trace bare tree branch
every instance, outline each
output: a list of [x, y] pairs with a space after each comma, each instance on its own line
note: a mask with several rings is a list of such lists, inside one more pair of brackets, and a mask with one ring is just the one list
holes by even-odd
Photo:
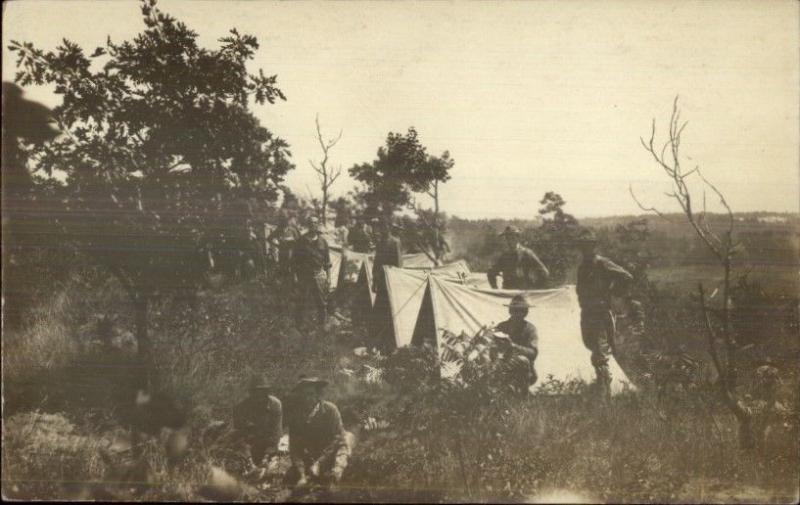
[[[677, 95], [673, 103], [669, 127], [669, 137], [658, 154], [655, 150], [655, 120], [653, 120], [649, 142], [640, 137], [641, 144], [672, 182], [674, 190], [666, 195], [675, 201], [681, 208], [686, 219], [709, 250], [714, 254], [723, 270], [721, 308], [713, 309], [706, 307], [706, 299], [702, 283], [698, 284], [701, 311], [707, 334], [709, 355], [720, 377], [720, 392], [724, 403], [734, 415], [739, 423], [741, 439], [744, 445], [748, 445], [751, 438], [751, 415], [735, 397], [736, 377], [736, 355], [737, 349], [730, 326], [730, 278], [732, 267], [732, 259], [736, 245], [732, 239], [735, 222], [732, 210], [721, 192], [716, 186], [706, 179], [698, 166], [684, 173], [681, 167], [680, 158], [681, 135], [689, 122], [681, 122]], [[707, 219], [706, 192], [703, 191], [702, 207], [698, 213], [693, 207], [692, 195], [686, 179], [696, 173], [704, 187], [708, 187], [716, 194], [728, 215], [728, 227], [722, 234], [713, 230]], [[716, 347], [717, 334], [709, 316], [711, 312], [720, 315], [722, 325], [720, 333], [725, 346], [725, 362], [721, 360]], [[641, 209], [663, 216], [661, 212], [654, 207], [647, 207], [639, 201], [631, 188], [629, 188], [632, 197]], [[669, 147], [671, 160], [666, 160], [666, 152]]]
[[330, 192], [330, 188], [340, 176], [342, 172], [342, 167], [333, 168], [328, 167], [329, 155], [330, 150], [342, 139], [343, 130], [340, 130], [337, 136], [327, 140], [324, 139], [319, 120], [319, 116], [317, 113], [315, 120], [317, 139], [323, 154], [322, 158], [317, 164], [309, 159], [309, 163], [317, 174], [319, 181], [322, 195], [321, 210], [321, 215], [323, 223], [327, 220], [327, 209]]

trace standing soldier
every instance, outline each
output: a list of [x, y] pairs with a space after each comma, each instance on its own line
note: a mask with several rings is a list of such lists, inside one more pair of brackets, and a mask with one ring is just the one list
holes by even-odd
[[308, 232], [297, 241], [293, 254], [293, 263], [297, 286], [296, 326], [300, 326], [305, 310], [306, 304], [311, 303], [316, 306], [320, 327], [325, 327], [327, 320], [327, 302], [329, 289], [331, 262], [328, 244], [320, 233], [318, 218], [311, 216], [308, 223]]
[[391, 233], [392, 227], [391, 223], [388, 221], [381, 222], [375, 219], [378, 230], [378, 242], [373, 263], [373, 290], [377, 290], [377, 287], [383, 282], [383, 266], [389, 266], [402, 267], [402, 252], [400, 239]]
[[549, 278], [549, 270], [533, 251], [520, 244], [520, 230], [513, 226], [508, 226], [501, 235], [505, 238], [507, 248], [494, 264], [487, 274], [490, 285], [493, 289], [497, 289], [497, 275], [502, 273], [503, 281], [503, 289], [516, 289], [520, 290], [531, 289], [537, 286], [537, 281]]
[[605, 396], [610, 394], [611, 377], [608, 367], [608, 356], [610, 352], [610, 343], [613, 339], [614, 323], [610, 308], [610, 294], [622, 292], [632, 279], [632, 275], [608, 259], [596, 254], [597, 240], [590, 232], [577, 241], [582, 254], [582, 262], [578, 268], [576, 289], [581, 310], [581, 331], [584, 344], [591, 352], [591, 362], [595, 369], [598, 385]]
[[288, 484], [294, 486], [304, 486], [312, 479], [324, 484], [336, 484], [340, 480], [347, 465], [354, 443], [354, 437], [352, 433], [345, 431], [338, 407], [331, 402], [322, 400], [322, 392], [329, 382], [313, 377], [302, 377], [292, 392], [291, 409], [288, 417], [289, 429], [289, 449], [292, 465], [286, 476]]
[[292, 256], [296, 242], [300, 237], [300, 233], [295, 222], [294, 217], [284, 211], [280, 214], [278, 227], [272, 231], [268, 239], [273, 246], [277, 248], [278, 254], [279, 277], [284, 281], [290, 281], [293, 274], [292, 265]]
[[252, 471], [259, 471], [261, 478], [266, 471], [263, 467], [264, 458], [268, 455], [270, 460], [276, 455], [283, 428], [283, 414], [281, 401], [275, 396], [269, 383], [265, 376], [253, 376], [250, 382], [249, 391], [249, 396], [235, 407], [233, 413], [234, 428], [238, 437], [244, 444], [247, 458]]
[[362, 216], [357, 219], [356, 225], [348, 232], [348, 241], [353, 251], [361, 253], [369, 253], [374, 247], [372, 231]]
[[382, 346], [386, 343], [385, 333], [391, 326], [391, 321], [386, 318], [390, 310], [389, 305], [388, 294], [385, 283], [383, 267], [388, 266], [402, 267], [402, 256], [400, 239], [392, 235], [390, 221], [381, 222], [375, 219], [375, 226], [378, 230], [378, 242], [372, 268], [373, 283], [372, 288], [376, 294], [375, 303], [370, 315], [368, 334], [372, 341]]
[[538, 354], [538, 336], [536, 327], [526, 320], [530, 307], [523, 295], [515, 295], [508, 306], [510, 318], [498, 324], [495, 329], [500, 333], [495, 335], [495, 340], [501, 353], [509, 366], [508, 371], [514, 387], [518, 392], [525, 394], [533, 384], [537, 382], [537, 377], [534, 366], [534, 362]]

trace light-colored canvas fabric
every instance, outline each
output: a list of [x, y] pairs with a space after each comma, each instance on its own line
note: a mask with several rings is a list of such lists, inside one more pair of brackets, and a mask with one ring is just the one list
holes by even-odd
[[[434, 276], [426, 278], [426, 287], [412, 341], [417, 344], [427, 341], [434, 342], [441, 353], [440, 339], [443, 330], [458, 334], [474, 335], [483, 327], [491, 327], [508, 318], [508, 305], [514, 295], [522, 294], [531, 306], [527, 320], [535, 325], [538, 331], [539, 350], [535, 365], [540, 384], [551, 376], [561, 381], [580, 379], [590, 383], [595, 380], [595, 372], [590, 360], [590, 351], [583, 346], [580, 327], [580, 311], [574, 286], [570, 285], [554, 289], [530, 291], [479, 289], [456, 283]], [[627, 386], [632, 387], [628, 378], [612, 355], [609, 360], [609, 366], [612, 376], [612, 393], [618, 393]]]

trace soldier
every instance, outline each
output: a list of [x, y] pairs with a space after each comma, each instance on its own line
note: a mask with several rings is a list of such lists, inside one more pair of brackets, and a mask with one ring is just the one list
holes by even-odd
[[[520, 244], [520, 230], [513, 226], [508, 226], [501, 235], [505, 238], [507, 249], [498, 259], [487, 274], [490, 285], [493, 289], [497, 289], [496, 277], [502, 273], [503, 281], [503, 289], [532, 289], [537, 285], [537, 281], [549, 278], [549, 271], [534, 252]], [[538, 271], [538, 276], [533, 273]]]
[[385, 222], [377, 222], [379, 239], [373, 263], [373, 290], [377, 292], [378, 286], [383, 282], [383, 266], [389, 266], [402, 267], [402, 252], [400, 239], [391, 233], [392, 224], [387, 221]]
[[328, 244], [320, 233], [318, 218], [311, 216], [308, 223], [308, 232], [297, 241], [293, 254], [293, 263], [297, 286], [297, 305], [295, 317], [296, 325], [300, 326], [305, 310], [306, 304], [311, 303], [316, 306], [319, 320], [318, 324], [323, 328], [327, 322], [327, 303], [330, 281], [330, 270], [332, 266]]
[[277, 455], [278, 446], [283, 430], [283, 418], [282, 403], [274, 394], [268, 381], [265, 376], [256, 375], [251, 378], [248, 397], [236, 406], [233, 411], [233, 423], [238, 437], [244, 444], [247, 458], [252, 471], [261, 471], [261, 478], [266, 471], [262, 467], [265, 457], [269, 456], [267, 464]]
[[375, 219], [379, 236], [379, 240], [372, 267], [372, 273], [373, 279], [372, 290], [376, 293], [375, 304], [370, 313], [368, 334], [371, 339], [379, 348], [383, 348], [388, 342], [385, 334], [391, 327], [391, 320], [386, 317], [390, 310], [384, 275], [383, 266], [389, 266], [402, 267], [402, 261], [401, 244], [399, 239], [391, 234], [391, 226], [389, 222], [379, 222]]
[[503, 357], [507, 361], [514, 388], [521, 393], [527, 393], [529, 387], [536, 383], [537, 377], [534, 366], [534, 362], [538, 354], [538, 337], [536, 327], [526, 320], [530, 307], [523, 295], [515, 295], [508, 306], [510, 318], [498, 324], [495, 329], [500, 333], [495, 335], [495, 340]]
[[361, 253], [368, 253], [374, 249], [372, 230], [363, 217], [359, 217], [356, 222], [355, 226], [349, 230], [348, 237], [349, 244], [353, 251]]
[[335, 225], [334, 235], [339, 246], [340, 246], [344, 249], [349, 248], [349, 231], [350, 217], [346, 214], [337, 214], [334, 225]]
[[293, 280], [292, 256], [296, 242], [300, 237], [300, 233], [297, 227], [293, 216], [289, 215], [284, 211], [280, 214], [278, 227], [274, 229], [267, 239], [278, 252], [278, 259], [279, 277], [281, 281], [288, 283]]
[[329, 382], [313, 377], [302, 377], [292, 391], [291, 411], [288, 418], [289, 426], [289, 449], [292, 465], [286, 476], [287, 483], [291, 486], [305, 486], [311, 478], [319, 483], [333, 485], [339, 482], [346, 467], [354, 444], [354, 437], [352, 433], [345, 431], [338, 407], [331, 402], [322, 400], [322, 392]]
[[606, 396], [610, 394], [611, 377], [608, 367], [608, 356], [610, 352], [610, 342], [613, 341], [614, 325], [610, 307], [610, 297], [612, 293], [623, 292], [632, 278], [631, 274], [608, 259], [596, 254], [596, 238], [589, 233], [577, 241], [582, 254], [582, 262], [578, 268], [576, 289], [581, 310], [581, 331], [584, 344], [591, 352], [591, 360], [596, 372], [598, 385]]

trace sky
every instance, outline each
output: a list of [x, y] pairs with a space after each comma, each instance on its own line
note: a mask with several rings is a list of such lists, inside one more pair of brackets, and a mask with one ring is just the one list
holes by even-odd
[[[307, 160], [321, 157], [313, 123], [318, 113], [325, 136], [342, 133], [342, 139], [331, 152], [331, 163], [345, 168], [374, 159], [388, 132], [404, 132], [412, 125], [432, 155], [448, 150], [456, 161], [451, 180], [441, 188], [441, 210], [465, 218], [532, 218], [545, 191], [558, 191], [567, 202], [567, 210], [579, 217], [642, 213], [628, 192], [631, 185], [642, 202], [668, 212], [680, 209], [664, 195], [670, 184], [639, 141], [648, 136], [655, 117], [657, 138], [666, 131], [674, 97], [678, 95], [683, 118], [689, 121], [681, 144], [685, 166], [699, 165], [706, 177], [717, 185], [735, 211], [797, 212], [800, 201], [800, 3], [792, 1], [617, 1], [445, 2], [191, 1], [161, 0], [160, 7], [198, 32], [202, 46], [211, 47], [232, 28], [257, 36], [261, 46], [249, 69], [276, 75], [288, 101], [253, 108], [261, 123], [290, 143], [296, 169], [286, 179], [291, 188], [303, 195], [318, 195], [316, 177]], [[13, 79], [14, 66], [7, 50], [8, 40], [30, 41], [43, 49], [53, 49], [63, 37], [82, 45], [89, 53], [109, 37], [117, 42], [131, 38], [143, 28], [137, 1], [19, 0], [3, 3], [3, 80]], [[59, 103], [51, 88], [26, 88], [26, 97], [51, 105]], [[355, 186], [345, 175], [333, 187], [334, 194], [344, 194]], [[722, 210], [709, 194], [708, 211]]]

